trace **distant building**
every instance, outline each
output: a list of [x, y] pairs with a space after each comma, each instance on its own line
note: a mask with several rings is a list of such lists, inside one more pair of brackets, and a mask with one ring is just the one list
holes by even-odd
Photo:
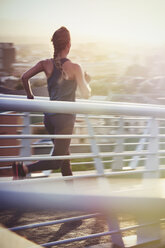
[[[19, 95], [26, 95], [26, 93], [24, 89], [19, 90], [15, 90], [11, 89], [1, 86], [0, 87], [0, 94], [4, 94]], [[32, 86], [32, 89], [34, 96], [48, 97], [48, 91], [46, 86], [42, 86], [44, 87], [35, 87], [33, 88]]]
[[13, 44], [14, 43], [7, 43], [1, 42], [0, 45], [0, 75], [2, 76], [6, 75], [10, 75], [12, 71], [12, 65], [15, 61], [16, 57], [16, 53], [15, 48]]

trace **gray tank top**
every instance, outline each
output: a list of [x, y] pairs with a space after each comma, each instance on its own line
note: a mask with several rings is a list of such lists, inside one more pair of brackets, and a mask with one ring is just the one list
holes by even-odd
[[[75, 94], [77, 86], [77, 84], [75, 80], [72, 80], [60, 79], [61, 77], [61, 71], [55, 66], [55, 62], [54, 64], [54, 67], [52, 75], [48, 78], [47, 83], [50, 100], [57, 101], [75, 101]], [[61, 59], [61, 65], [70, 59], [64, 58]]]

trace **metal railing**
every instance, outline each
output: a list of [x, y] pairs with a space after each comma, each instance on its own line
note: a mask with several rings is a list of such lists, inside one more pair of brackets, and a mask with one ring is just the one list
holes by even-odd
[[[83, 124], [76, 124], [75, 130], [79, 130], [79, 134], [74, 134], [71, 136], [67, 136], [72, 138], [72, 140], [77, 139], [78, 141], [85, 140], [85, 144], [79, 144], [79, 149], [84, 146], [88, 150], [88, 154], [74, 155], [69, 156], [72, 159], [85, 158], [92, 158], [95, 160], [99, 157], [104, 158], [99, 161], [99, 163], [106, 164], [111, 163], [112, 170], [122, 170], [125, 161], [130, 161], [130, 168], [135, 169], [140, 161], [147, 161], [145, 157], [151, 155], [151, 149], [144, 149], [144, 147], [149, 146], [149, 143], [152, 143], [152, 126], [154, 121], [165, 123], [163, 119], [150, 118], [153, 116], [163, 117], [162, 111], [164, 110], [162, 106], [147, 105], [139, 104], [141, 105], [126, 104], [106, 103], [104, 102], [100, 104], [96, 103], [90, 103], [90, 109], [88, 102], [68, 103], [61, 102], [62, 106], [58, 103], [55, 103], [55, 111], [58, 112], [62, 111], [68, 113], [67, 109], [69, 104], [72, 111], [72, 113], [81, 113], [79, 118], [84, 119]], [[8, 157], [0, 160], [2, 162], [21, 160], [31, 161], [39, 159], [39, 157], [30, 156], [31, 154], [31, 144], [30, 140], [35, 139], [50, 139], [54, 137], [59, 138], [65, 138], [66, 136], [34, 135], [30, 134], [30, 128], [43, 127], [43, 124], [30, 124], [30, 118], [39, 115], [24, 113], [23, 116], [21, 112], [21, 115], [24, 119], [22, 125], [12, 125], [8, 124], [6, 128], [14, 127], [22, 128], [22, 135], [4, 135], [0, 137], [2, 139], [22, 139], [22, 142], [20, 146], [11, 146], [10, 149], [15, 148], [20, 148], [20, 152], [19, 157], [12, 158]], [[23, 106], [29, 107], [29, 104], [34, 105], [30, 107], [34, 112], [38, 111], [42, 112], [45, 111], [50, 112], [49, 107], [45, 110], [46, 102], [42, 100], [35, 100], [31, 102], [23, 98], [18, 99], [14, 97], [13, 99], [1, 98], [1, 100], [6, 102], [0, 106], [4, 106], [11, 103], [9, 102], [14, 100], [14, 104], [20, 105], [13, 109], [13, 101], [11, 104], [13, 110], [18, 110]], [[164, 157], [164, 153], [163, 150], [157, 151], [157, 153], [163, 161]], [[91, 113], [92, 110], [94, 114], [99, 111], [102, 115], [86, 115], [86, 113]], [[112, 152], [100, 152], [101, 147], [105, 151], [105, 146]], [[42, 156], [41, 160], [48, 159], [58, 159], [46, 156]], [[164, 139], [164, 135], [162, 134], [157, 136], [157, 140]], [[133, 151], [126, 151], [126, 147], [130, 148], [132, 145]], [[157, 131], [163, 130], [164, 126], [159, 126]], [[86, 130], [87, 134], [82, 134], [82, 129]], [[4, 110], [8, 110], [12, 108], [6, 106]], [[115, 110], [116, 108], [115, 117], [111, 116]], [[76, 147], [77, 144], [71, 144], [71, 147]], [[41, 147], [51, 147], [50, 144]], [[111, 115], [104, 115], [108, 111]], [[137, 134], [132, 134], [130, 130], [132, 130]], [[90, 148], [90, 146], [93, 152], [89, 154]], [[32, 144], [33, 148], [37, 147], [37, 145]], [[0, 149], [5, 149], [5, 146], [1, 146]], [[20, 101], [25, 103], [25, 105], [20, 104]], [[107, 157], [112, 158], [107, 162]], [[163, 146], [162, 140], [159, 145]], [[77, 106], [81, 107], [79, 112]], [[11, 112], [6, 114], [12, 116]], [[46, 103], [50, 106], [50, 101]], [[127, 112], [126, 116], [122, 115]], [[81, 114], [85, 112], [85, 116]], [[148, 111], [152, 111], [151, 115]], [[141, 110], [141, 113], [136, 113]], [[131, 114], [134, 117], [130, 118]], [[96, 124], [93, 124], [93, 119]], [[98, 123], [100, 122], [104, 122], [103, 124]], [[87, 163], [94, 163], [91, 161]], [[107, 134], [104, 133], [108, 130]], [[104, 144], [102, 141], [99, 140], [104, 140]], [[75, 106], [77, 109], [73, 109]], [[135, 122], [132, 125], [131, 122]], [[4, 124], [0, 126], [5, 126]], [[103, 168], [101, 170], [103, 173]]]
[[[104, 102], [90, 102], [86, 101], [71, 103], [73, 102], [56, 102], [45, 100], [28, 100], [23, 97], [17, 98], [9, 96], [5, 97], [0, 97], [0, 106], [1, 116], [21, 116], [23, 120], [22, 124], [1, 124], [1, 127], [5, 127], [9, 129], [14, 126], [22, 130], [22, 134], [4, 134], [0, 135], [0, 140], [21, 140], [20, 145], [14, 146], [9, 146], [11, 149], [16, 147], [20, 149], [20, 154], [17, 156], [0, 157], [0, 162], [25, 161], [70, 159], [74, 160], [91, 159], [84, 163], [88, 166], [91, 163], [95, 165], [96, 173], [87, 175], [56, 179], [65, 181], [74, 180], [93, 177], [96, 178], [111, 176], [137, 174], [143, 174], [143, 178], [159, 178], [160, 172], [165, 170], [164, 164], [165, 152], [164, 147], [165, 141], [164, 127], [165, 119], [165, 110], [164, 106], [139, 104], [127, 104]], [[54, 207], [63, 207], [65, 202], [68, 209], [72, 209], [91, 211], [90, 204], [93, 206], [93, 211], [97, 211], [102, 214], [109, 212], [107, 217], [110, 224], [110, 232], [98, 234], [99, 235], [111, 235], [113, 242], [124, 248], [124, 245], [121, 234], [122, 230], [119, 228], [119, 224], [115, 216], [115, 208], [119, 213], [124, 208], [129, 212], [131, 209], [133, 198], [128, 196], [124, 198], [120, 196], [115, 200], [112, 194], [107, 201], [102, 195], [95, 199], [99, 207], [96, 209], [87, 196], [85, 195], [86, 205], [81, 205], [83, 196], [82, 194], [76, 195], [64, 191], [61, 191], [61, 198], [59, 198], [57, 192], [54, 193], [53, 203], [47, 192], [47, 203], [45, 206], [43, 195], [39, 191], [37, 194], [38, 204], [42, 204], [42, 208], [54, 205]], [[42, 128], [44, 124], [31, 124], [30, 118], [38, 116], [42, 118], [43, 112], [55, 113], [75, 113], [81, 122], [76, 122], [74, 135], [63, 135], [31, 134], [31, 128], [37, 127]], [[31, 154], [31, 143], [30, 141], [34, 139], [52, 139], [50, 138], [62, 139], [66, 137], [79, 140], [83, 139], [86, 143], [79, 146], [80, 150], [84, 145], [92, 150], [90, 152], [76, 153], [65, 156], [50, 156], [50, 154], [40, 155]], [[23, 194], [18, 192], [18, 182], [12, 182], [12, 191], [11, 188], [11, 183], [0, 183], [2, 207], [9, 208], [13, 206], [19, 207], [20, 200]], [[139, 234], [141, 241], [147, 234], [147, 242], [154, 240], [158, 240], [158, 232], [160, 231], [159, 218], [154, 216], [158, 213], [153, 204], [152, 208], [154, 220], [149, 218], [144, 220], [149, 224], [144, 223], [133, 227], [142, 230]], [[47, 247], [73, 241], [85, 239], [91, 237], [81, 237], [74, 240], [64, 241], [60, 241], [42, 245]], [[144, 206], [149, 203], [143, 199], [139, 198], [139, 211], [143, 213]], [[34, 202], [30, 200], [34, 198], [33, 191], [26, 195], [32, 207], [36, 208]], [[148, 237], [148, 230], [144, 231], [145, 225], [150, 226], [150, 223], [155, 226], [150, 229], [151, 233]], [[21, 185], [33, 184], [30, 179], [28, 182], [24, 181], [20, 181]], [[67, 202], [72, 199], [75, 204], [79, 200], [74, 209], [72, 204]], [[6, 202], [4, 195], [7, 194], [11, 202]], [[85, 162], [74, 162], [77, 166]], [[51, 149], [50, 144], [43, 146]], [[6, 149], [6, 147], [1, 145], [0, 149]], [[72, 143], [72, 148], [78, 144]], [[82, 134], [82, 129], [87, 132]], [[127, 170], [123, 167], [126, 163]], [[99, 204], [102, 197], [103, 203]], [[109, 147], [109, 151], [107, 151], [105, 147]], [[40, 179], [36, 183], [40, 185]], [[105, 203], [109, 211], [105, 209]], [[32, 147], [37, 147], [34, 143]], [[48, 178], [48, 182], [53, 179]], [[111, 230], [113, 226], [115, 230]]]

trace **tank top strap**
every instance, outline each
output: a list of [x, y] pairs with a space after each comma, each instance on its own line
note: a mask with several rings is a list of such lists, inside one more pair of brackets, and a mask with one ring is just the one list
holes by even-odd
[[61, 64], [66, 63], [64, 62], [69, 61], [69, 59], [67, 58], [61, 58]]
[[[61, 58], [60, 61], [62, 66], [66, 61], [70, 61], [69, 60], [68, 58]], [[52, 58], [53, 62], [54, 68], [54, 72], [52, 73], [53, 76], [53, 74], [55, 71], [55, 75], [57, 70], [58, 70], [56, 66], [54, 58], [53, 60]]]
[[[69, 61], [69, 59], [67, 58], [61, 58], [60, 60], [61, 64], [63, 64], [67, 61]], [[54, 59], [52, 59], [53, 61], [54, 66], [56, 66], [55, 63]]]

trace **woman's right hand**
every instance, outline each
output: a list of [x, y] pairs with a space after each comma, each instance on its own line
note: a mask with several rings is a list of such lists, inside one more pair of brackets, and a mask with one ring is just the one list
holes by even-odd
[[85, 70], [84, 75], [85, 79], [88, 84], [91, 80], [91, 76], [90, 78], [89, 73], [88, 75], [86, 71]]

